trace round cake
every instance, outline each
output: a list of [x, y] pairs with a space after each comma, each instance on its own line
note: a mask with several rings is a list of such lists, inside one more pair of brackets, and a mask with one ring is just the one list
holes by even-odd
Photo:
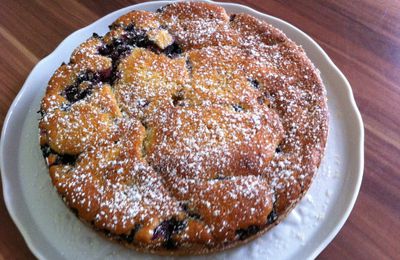
[[75, 49], [68, 64], [63, 63], [53, 74], [41, 103], [40, 144], [54, 186], [67, 205], [83, 221], [108, 238], [141, 251], [159, 254], [202, 254], [218, 251], [244, 243], [264, 233], [282, 220], [306, 193], [321, 161], [326, 143], [328, 127], [326, 92], [318, 72], [302, 49], [276, 28], [247, 14], [227, 14], [223, 7], [201, 2], [180, 2], [164, 6], [155, 12], [133, 11], [118, 18], [103, 37], [95, 34]]

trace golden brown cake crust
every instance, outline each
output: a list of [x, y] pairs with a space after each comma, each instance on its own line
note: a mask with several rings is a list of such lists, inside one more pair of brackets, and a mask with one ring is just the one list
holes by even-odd
[[274, 27], [247, 14], [227, 14], [223, 8], [212, 4], [196, 2], [182, 2], [164, 6], [155, 12], [133, 11], [118, 18], [110, 27], [110, 31], [102, 37], [95, 34], [73, 51], [69, 64], [62, 64], [52, 76], [41, 104], [40, 143], [53, 184], [66, 203], [82, 220], [107, 237], [139, 251], [160, 254], [201, 254], [215, 252], [241, 244], [260, 236], [283, 219], [305, 194], [309, 187], [323, 156], [328, 132], [328, 119], [325, 89], [317, 71], [302, 49]]

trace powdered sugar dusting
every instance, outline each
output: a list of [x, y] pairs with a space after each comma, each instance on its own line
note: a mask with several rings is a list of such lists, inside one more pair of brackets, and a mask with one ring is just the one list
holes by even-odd
[[42, 148], [48, 162], [53, 183], [72, 209], [76, 209], [79, 216], [115, 238], [153, 249], [190, 248], [196, 244], [221, 247], [235, 241], [244, 240], [270, 225], [287, 212], [307, 190], [322, 156], [326, 140], [327, 122], [325, 92], [318, 74], [302, 50], [275, 28], [247, 15], [228, 16], [222, 8], [205, 3], [177, 3], [165, 7], [158, 13], [134, 11], [121, 18], [111, 27], [112, 31], [103, 38], [96, 35], [77, 48], [68, 65], [61, 65], [50, 81], [41, 109], [43, 116], [40, 122]]

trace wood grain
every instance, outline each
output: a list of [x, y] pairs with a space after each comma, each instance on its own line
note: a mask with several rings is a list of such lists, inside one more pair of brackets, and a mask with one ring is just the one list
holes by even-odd
[[[371, 259], [400, 259], [400, 92], [400, 2], [388, 0], [371, 0], [357, 1], [341, 0], [311, 1], [307, 0], [289, 1], [242, 0], [237, 2], [242, 3], [262, 12], [281, 18], [296, 26], [311, 36], [319, 43], [347, 77], [351, 84], [365, 124], [365, 166], [364, 177], [359, 197], [350, 217], [343, 228], [333, 241], [320, 255], [318, 259]], [[74, 31], [113, 11], [141, 1], [107, 0], [66, 1], [40, 0], [34, 1], [16, 0], [10, 1], [0, 0], [0, 126], [2, 126], [7, 111], [33, 66], [52, 51], [64, 38]], [[34, 258], [16, 227], [10, 218], [0, 194], [0, 259], [27, 259]]]

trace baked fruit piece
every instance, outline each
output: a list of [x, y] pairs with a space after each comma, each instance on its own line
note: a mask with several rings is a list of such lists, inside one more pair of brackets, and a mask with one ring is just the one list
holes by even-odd
[[80, 218], [106, 237], [141, 251], [162, 254], [202, 254], [221, 250], [241, 244], [262, 234], [281, 221], [304, 195], [308, 189], [323, 155], [327, 137], [327, 110], [325, 90], [317, 70], [306, 56], [304, 51], [277, 29], [247, 14], [227, 14], [223, 8], [212, 4], [196, 2], [180, 2], [161, 7], [157, 12], [133, 11], [120, 17], [110, 27], [110, 31], [104, 36], [94, 35], [74, 51], [68, 64], [62, 64], [51, 78], [41, 104], [40, 143], [53, 184], [66, 203]]

